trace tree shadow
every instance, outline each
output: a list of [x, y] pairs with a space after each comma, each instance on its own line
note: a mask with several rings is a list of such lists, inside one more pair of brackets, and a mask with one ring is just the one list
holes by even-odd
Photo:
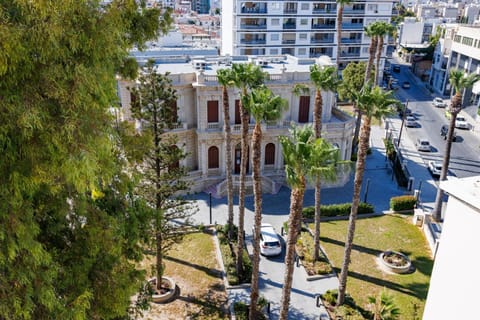
[[[377, 256], [378, 255], [383, 252], [383, 251], [376, 249], [366, 247], [354, 244], [352, 246], [352, 250], [354, 250], [365, 253]], [[321, 242], [329, 243], [343, 247], [345, 247], [345, 243], [342, 241], [337, 240], [321, 236], [320, 239]]]
[[204, 272], [209, 275], [215, 277], [220, 278], [222, 277], [222, 273], [221, 271], [217, 269], [209, 268], [183, 260], [181, 260], [177, 258], [169, 256], [164, 256], [164, 259], [171, 261], [188, 266]]
[[[185, 308], [186, 318], [196, 319], [197, 318], [210, 318], [225, 317], [228, 313], [227, 307], [228, 301], [227, 297], [225, 295], [224, 299], [219, 299], [219, 296], [214, 294], [217, 289], [214, 287], [218, 286], [216, 284], [209, 287], [207, 290], [206, 294], [202, 295], [202, 298], [196, 297], [194, 295], [190, 294], [183, 296], [180, 294], [180, 290], [177, 285], [178, 290], [177, 299], [185, 302]], [[199, 310], [194, 310], [193, 305], [198, 306]]]
[[420, 256], [410, 261], [412, 262], [412, 263], [420, 273], [430, 276], [432, 272], [433, 268], [433, 265], [434, 261], [428, 257], [424, 256]]

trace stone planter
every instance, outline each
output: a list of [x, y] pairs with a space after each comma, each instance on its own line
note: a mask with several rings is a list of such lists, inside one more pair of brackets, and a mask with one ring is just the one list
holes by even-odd
[[379, 262], [382, 268], [395, 273], [401, 274], [410, 272], [412, 268], [411, 260], [405, 255], [399, 252], [393, 251], [385, 251], [380, 254], [379, 258]]
[[[162, 293], [157, 293], [155, 291], [153, 295], [152, 293], [152, 301], [156, 303], [163, 303], [170, 302], [174, 297], [176, 293], [176, 284], [174, 280], [172, 278], [163, 276], [165, 277], [162, 277], [162, 281], [168, 289], [167, 289]], [[156, 277], [153, 278], [149, 280], [148, 279], [148, 284], [154, 288], [155, 288], [156, 282], [157, 281]]]

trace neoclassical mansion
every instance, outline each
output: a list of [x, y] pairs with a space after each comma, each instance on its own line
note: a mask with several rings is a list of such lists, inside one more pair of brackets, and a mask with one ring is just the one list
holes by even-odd
[[[275, 93], [288, 101], [288, 108], [277, 122], [261, 124], [263, 130], [261, 164], [263, 192], [276, 193], [285, 182], [284, 168], [282, 152], [278, 137], [284, 135], [288, 135], [291, 124], [302, 125], [312, 123], [315, 89], [310, 80], [310, 66], [316, 63], [322, 65], [332, 65], [328, 57], [323, 57], [315, 59], [287, 56], [221, 56], [193, 58], [182, 56], [156, 59], [156, 70], [164, 75], [167, 71], [177, 94], [177, 109], [178, 125], [172, 130], [178, 135], [178, 146], [185, 146], [189, 156], [179, 164], [189, 169], [189, 178], [193, 183], [192, 192], [206, 191], [217, 197], [226, 196], [226, 169], [223, 107], [222, 96], [222, 87], [218, 82], [216, 71], [222, 68], [228, 68], [234, 63], [254, 63], [261, 66], [269, 75], [265, 84]], [[323, 92], [322, 136], [339, 149], [342, 159], [350, 159], [354, 124], [354, 119], [337, 108], [335, 92]], [[239, 89], [229, 88], [230, 115], [232, 132], [232, 155], [233, 165], [232, 169], [234, 185], [238, 187], [240, 167], [240, 137]], [[131, 121], [130, 110], [131, 95], [127, 88], [133, 86], [131, 82], [119, 80], [118, 87], [121, 105], [121, 119]], [[304, 84], [310, 87], [310, 92], [305, 95], [296, 95], [293, 89], [295, 84]], [[252, 183], [251, 179], [252, 165], [249, 157], [247, 186], [251, 192]], [[349, 179], [347, 174], [336, 183], [343, 184]], [[254, 120], [250, 119], [250, 134], [253, 130]]]

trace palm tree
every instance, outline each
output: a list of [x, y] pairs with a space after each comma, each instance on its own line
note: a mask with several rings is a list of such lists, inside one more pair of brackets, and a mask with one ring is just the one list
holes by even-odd
[[384, 21], [379, 21], [377, 27], [377, 37], [378, 39], [377, 48], [375, 68], [375, 84], [379, 86], [379, 81], [380, 64], [381, 56], [383, 51], [384, 39], [385, 36], [391, 36], [395, 30], [394, 26]]
[[368, 298], [370, 310], [372, 311], [373, 315], [373, 320], [394, 320], [398, 319], [401, 313], [400, 310], [395, 303], [393, 296], [384, 289], [378, 296], [369, 296]]
[[397, 104], [398, 102], [393, 96], [391, 91], [384, 92], [381, 88], [377, 86], [372, 88], [368, 83], [356, 97], [357, 105], [363, 115], [363, 119], [360, 135], [360, 142], [357, 156], [356, 169], [354, 181], [354, 188], [351, 211], [349, 221], [343, 262], [339, 282], [339, 292], [337, 301], [337, 305], [343, 304], [345, 298], [348, 269], [355, 230], [355, 226], [360, 198], [360, 193], [364, 174], [367, 151], [369, 147], [369, 143], [371, 127], [371, 122], [372, 118], [379, 119], [386, 115], [393, 113], [392, 106]]
[[336, 18], [337, 22], [337, 58], [336, 56], [337, 69], [340, 70], [340, 62], [341, 42], [341, 37], [342, 29], [343, 17], [344, 5], [349, 4], [350, 4], [351, 0], [337, 0], [337, 14]]
[[226, 157], [226, 168], [227, 190], [228, 216], [227, 224], [228, 226], [228, 237], [230, 241], [232, 240], [233, 228], [234, 211], [233, 210], [233, 192], [232, 169], [231, 133], [230, 120], [229, 102], [228, 87], [233, 85], [232, 80], [232, 73], [231, 69], [219, 69], [217, 72], [218, 83], [222, 86], [223, 105], [224, 123], [225, 149]]
[[286, 266], [282, 292], [280, 319], [286, 320], [288, 316], [288, 312], [292, 282], [293, 270], [294, 266], [295, 246], [300, 229], [303, 201], [306, 185], [306, 178], [311, 172], [314, 162], [315, 155], [319, 153], [315, 151], [316, 140], [314, 136], [314, 132], [311, 126], [307, 125], [301, 128], [293, 127], [290, 130], [290, 136], [283, 136], [279, 138], [282, 147], [285, 165], [286, 179], [292, 189], [290, 199], [290, 211], [288, 225], [287, 245], [285, 261]]
[[252, 136], [252, 142], [253, 182], [255, 215], [254, 234], [253, 257], [250, 308], [249, 316], [251, 320], [257, 319], [257, 303], [259, 296], [258, 286], [259, 272], [260, 248], [260, 232], [262, 216], [262, 190], [260, 166], [261, 158], [261, 146], [262, 136], [261, 121], [267, 121], [278, 120], [287, 106], [287, 101], [277, 95], [273, 95], [271, 91], [263, 86], [252, 90], [250, 94], [242, 97], [242, 105], [255, 120], [255, 125]]
[[[244, 244], [244, 223], [245, 201], [245, 194], [246, 176], [248, 156], [248, 143], [249, 115], [248, 110], [245, 109], [242, 104], [242, 99], [240, 99], [240, 103], [239, 105], [241, 117], [241, 158], [240, 175], [239, 198], [239, 219], [238, 228], [237, 257], [236, 265], [238, 277], [243, 274], [243, 265], [242, 260]], [[249, 89], [256, 87], [262, 84], [267, 75], [262, 71], [260, 66], [256, 66], [251, 63], [232, 64], [232, 80], [234, 85], [241, 90], [241, 95], [242, 97], [247, 95]]]
[[[338, 86], [339, 82], [337, 75], [337, 69], [333, 66], [321, 67], [316, 64], [310, 67], [310, 78], [315, 86], [316, 88], [314, 109], [313, 112], [313, 127], [316, 138], [321, 138], [323, 105], [322, 91], [335, 91]], [[321, 180], [319, 175], [315, 180], [315, 221], [314, 244], [314, 261], [319, 260], [319, 249], [320, 227], [320, 211], [321, 189]]]
[[[442, 169], [440, 176], [439, 181], [444, 181], [447, 175], [453, 138], [453, 135], [455, 127], [455, 122], [458, 114], [461, 110], [463, 102], [462, 96], [464, 89], [472, 87], [474, 83], [480, 79], [480, 75], [474, 74], [466, 75], [463, 71], [456, 69], [451, 69], [449, 75], [449, 81], [455, 93], [451, 100], [451, 104], [449, 108], [451, 115], [448, 132], [447, 135], [445, 152], [443, 160]], [[436, 221], [441, 221], [441, 211], [443, 194], [443, 190], [438, 186], [434, 208], [432, 212], [432, 215]]]

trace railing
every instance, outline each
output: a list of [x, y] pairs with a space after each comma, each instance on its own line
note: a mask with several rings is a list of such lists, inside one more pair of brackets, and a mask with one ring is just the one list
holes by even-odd
[[332, 43], [334, 42], [334, 38], [332, 37], [333, 38], [319, 39], [311, 39], [310, 42], [312, 44], [317, 44], [328, 43]]
[[295, 14], [297, 13], [297, 9], [284, 9], [283, 13], [286, 14]]
[[360, 57], [360, 52], [356, 52], [352, 53], [344, 52], [346, 53], [341, 53], [340, 56], [343, 57]]
[[260, 29], [262, 30], [267, 28], [267, 24], [240, 24], [240, 29], [245, 29], [256, 30]]
[[260, 14], [264, 14], [268, 13], [266, 8], [249, 8], [245, 7], [241, 9], [241, 13], [249, 13]]
[[296, 28], [296, 24], [290, 23], [288, 24], [283, 24], [283, 29], [294, 29]]
[[218, 77], [215, 75], [204, 75], [204, 82], [218, 82]]
[[295, 44], [296, 41], [294, 40], [282, 40], [282, 44]]
[[[237, 133], [241, 131], [241, 124], [235, 124], [234, 126], [233, 124], [232, 132], [236, 132]], [[250, 132], [251, 129], [252, 131], [255, 125], [254, 123], [251, 123], [248, 126]]]
[[364, 26], [363, 23], [342, 23], [342, 27], [344, 30], [347, 29], [363, 30]]
[[365, 9], [344, 9], [343, 13], [346, 14], [363, 14], [365, 13]]
[[265, 39], [261, 40], [263, 39], [255, 39], [249, 40], [241, 39], [240, 42], [242, 44], [266, 44], [266, 40]]
[[207, 124], [207, 129], [210, 130], [216, 130], [220, 129], [220, 124], [217, 122], [211, 122]]
[[313, 9], [312, 12], [314, 14], [336, 14], [337, 10], [335, 9]]
[[335, 24], [313, 24], [312, 27], [312, 29], [335, 29]]
[[362, 41], [362, 39], [354, 39], [346, 38], [342, 38], [341, 41], [342, 43], [349, 44], [360, 44]]

